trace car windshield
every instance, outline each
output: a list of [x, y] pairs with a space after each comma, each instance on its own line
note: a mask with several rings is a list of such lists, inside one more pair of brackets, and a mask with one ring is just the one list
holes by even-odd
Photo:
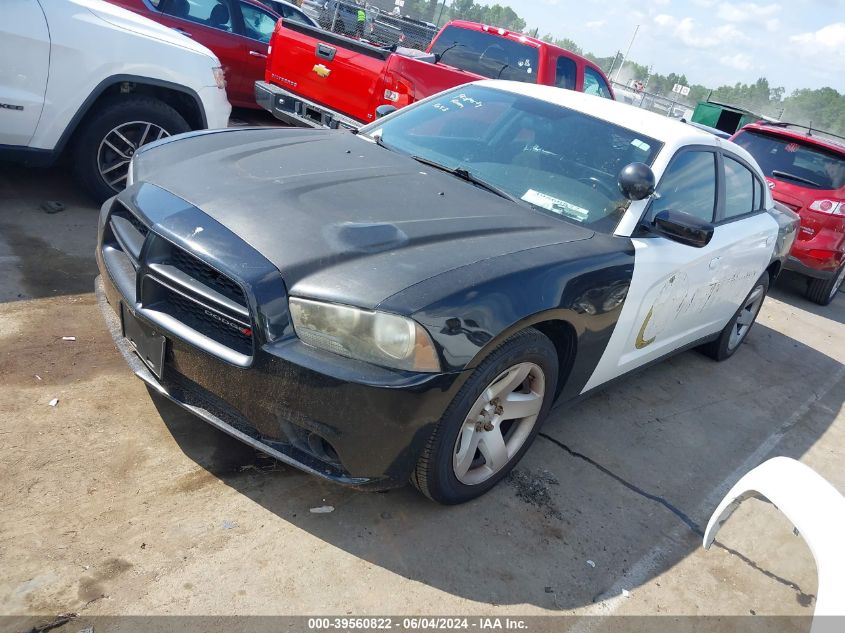
[[452, 26], [447, 26], [437, 38], [431, 50], [441, 62], [487, 78], [511, 80], [533, 83], [537, 82], [538, 48], [499, 35]]
[[434, 99], [409, 107], [390, 119], [373, 123], [361, 129], [361, 133], [379, 139], [384, 146], [436, 165], [497, 192], [549, 214], [609, 233], [614, 230], [629, 203], [617, 186], [617, 175], [625, 165], [636, 161], [651, 165], [661, 146], [660, 142], [631, 130], [546, 101], [484, 86], [469, 85], [445, 93]]
[[748, 151], [756, 160], [766, 176], [812, 189], [833, 190], [845, 187], [845, 155], [827, 151], [815, 145], [787, 138], [745, 130], [741, 132], [733, 141]]

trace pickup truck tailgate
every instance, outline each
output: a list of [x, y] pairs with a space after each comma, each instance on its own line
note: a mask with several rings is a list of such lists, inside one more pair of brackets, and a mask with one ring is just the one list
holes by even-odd
[[383, 93], [382, 76], [390, 51], [376, 47], [320, 29], [280, 19], [271, 39], [272, 52], [268, 61], [265, 78], [267, 82], [290, 89], [298, 95], [319, 104], [327, 105], [347, 116], [363, 122], [373, 121], [376, 101]]

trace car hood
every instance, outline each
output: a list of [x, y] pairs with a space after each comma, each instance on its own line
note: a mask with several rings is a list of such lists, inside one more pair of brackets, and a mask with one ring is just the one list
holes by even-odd
[[374, 307], [393, 294], [439, 274], [523, 250], [591, 238], [594, 232], [504, 199], [460, 179], [344, 131], [266, 128], [205, 132], [174, 137], [136, 154], [133, 177], [165, 189], [196, 207], [244, 240], [280, 270], [290, 294]]

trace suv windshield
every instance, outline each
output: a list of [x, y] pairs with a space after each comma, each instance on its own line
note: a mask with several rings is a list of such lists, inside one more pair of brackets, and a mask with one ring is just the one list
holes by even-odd
[[520, 81], [530, 83], [537, 83], [538, 61], [538, 49], [527, 44], [523, 44], [505, 37], [484, 32], [449, 26], [437, 38], [431, 50], [441, 62], [488, 78]]
[[756, 160], [766, 176], [814, 189], [829, 190], [839, 189], [845, 186], [845, 154], [837, 154], [825, 150], [817, 146], [792, 139], [746, 130], [737, 135], [734, 142], [748, 151]]
[[441, 168], [467, 180], [545, 212], [601, 231], [612, 232], [629, 204], [617, 187], [618, 172], [632, 161], [651, 165], [661, 146], [660, 142], [636, 132], [564, 107], [534, 98], [484, 86], [468, 85], [442, 94], [436, 98], [404, 109], [395, 116], [362, 128], [360, 133], [377, 137], [386, 148], [410, 155], [429, 165]]

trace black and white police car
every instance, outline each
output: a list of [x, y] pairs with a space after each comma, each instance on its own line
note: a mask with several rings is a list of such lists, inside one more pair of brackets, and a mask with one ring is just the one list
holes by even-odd
[[98, 293], [115, 340], [140, 378], [201, 418], [282, 461], [339, 483], [375, 490], [412, 482], [426, 495], [442, 503], [464, 502], [492, 488], [527, 451], [552, 403], [571, 401], [637, 368], [696, 345], [718, 361], [732, 356], [746, 337], [795, 237], [796, 216], [776, 208], [759, 167], [744, 149], [697, 128], [623, 104], [567, 90], [522, 83], [484, 81], [448, 91], [383, 117], [358, 131], [269, 128], [213, 131], [166, 139], [135, 154], [126, 190], [104, 205], [100, 221]]

